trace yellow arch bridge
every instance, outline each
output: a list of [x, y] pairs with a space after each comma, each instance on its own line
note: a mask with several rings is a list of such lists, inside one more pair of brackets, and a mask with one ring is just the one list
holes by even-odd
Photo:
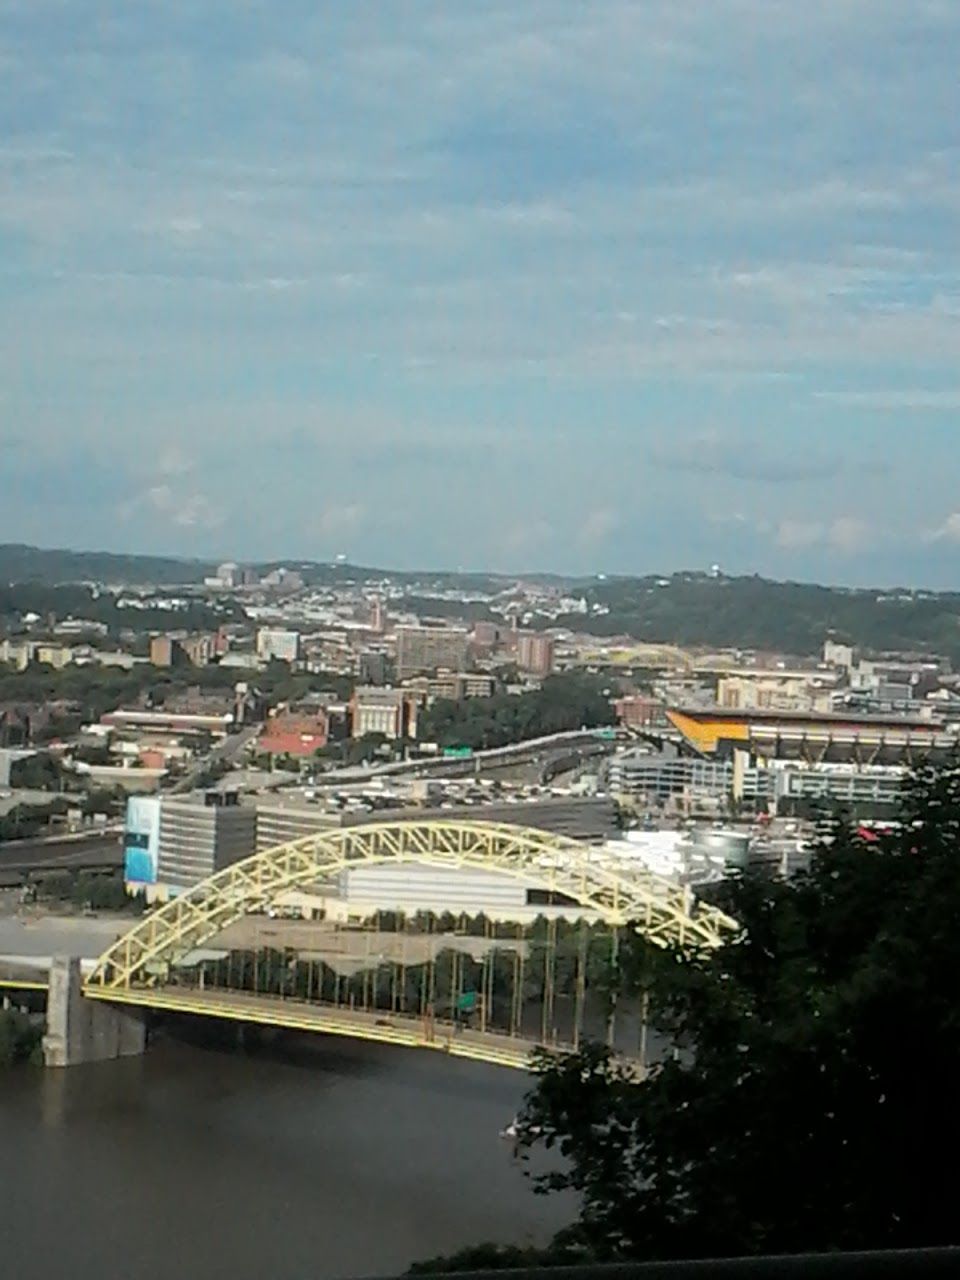
[[[100, 957], [83, 987], [87, 998], [441, 1050], [458, 1056], [523, 1067], [537, 1044], [576, 1046], [582, 1035], [599, 1033], [614, 1043], [616, 1031], [610, 998], [598, 996], [597, 974], [608, 973], [621, 930], [630, 925], [657, 946], [716, 947], [731, 935], [735, 922], [682, 887], [639, 867], [562, 836], [505, 824], [435, 820], [334, 829], [284, 844], [231, 865], [151, 912]], [[311, 891], [345, 870], [385, 864], [494, 872], [521, 882], [546, 904], [566, 904], [569, 920], [556, 911], [523, 923], [391, 912], [374, 912], [360, 931], [323, 929], [319, 941], [277, 951], [230, 942], [228, 950], [211, 950], [225, 930], [242, 933], [244, 917], [272, 914], [292, 890]]]

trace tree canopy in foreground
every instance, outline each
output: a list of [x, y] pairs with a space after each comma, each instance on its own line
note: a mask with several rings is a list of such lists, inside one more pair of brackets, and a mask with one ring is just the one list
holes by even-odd
[[[637, 936], [623, 949], [620, 982], [624, 994], [648, 987], [652, 1021], [676, 1048], [640, 1083], [599, 1045], [565, 1056], [542, 1054], [522, 1118], [526, 1145], [544, 1144], [563, 1154], [558, 1170], [535, 1178], [541, 1193], [574, 1188], [581, 1196], [581, 1216], [537, 1261], [570, 1261], [572, 1256], [611, 1260], [945, 1245], [960, 1242], [958, 1151], [960, 1116], [955, 1093], [960, 1079], [960, 764], [917, 772], [904, 797], [898, 831], [869, 844], [838, 820], [823, 832], [809, 872], [787, 882], [745, 874], [726, 885], [724, 905], [742, 924], [739, 938], [718, 952], [694, 957], [647, 948]], [[483, 1265], [499, 1256], [485, 1247], [445, 1261], [452, 1268]], [[423, 1269], [444, 1269], [441, 1259]]]

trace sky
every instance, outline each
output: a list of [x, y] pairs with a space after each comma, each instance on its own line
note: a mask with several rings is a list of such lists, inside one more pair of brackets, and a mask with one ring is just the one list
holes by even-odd
[[247, 559], [334, 557], [387, 566], [631, 573], [705, 567], [827, 582], [960, 587], [960, 11], [958, 0], [393, 0], [247, 1], [0, 0], [0, 541]]

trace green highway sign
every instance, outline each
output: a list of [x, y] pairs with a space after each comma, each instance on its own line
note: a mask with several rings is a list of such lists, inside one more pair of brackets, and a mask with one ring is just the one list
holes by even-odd
[[443, 748], [442, 754], [444, 758], [468, 758], [472, 756], [473, 752], [472, 748], [465, 746], [452, 746]]

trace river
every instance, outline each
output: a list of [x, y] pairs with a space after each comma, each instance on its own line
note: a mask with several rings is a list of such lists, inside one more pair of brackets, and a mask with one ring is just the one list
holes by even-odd
[[70, 1274], [73, 1280], [211, 1280], [268, 1277], [272, 1280], [319, 1280], [401, 1273], [412, 1261], [488, 1240], [540, 1244], [574, 1215], [571, 1202], [536, 1196], [498, 1132], [516, 1110], [529, 1079], [515, 1071], [448, 1059], [428, 1052], [309, 1037], [288, 1037], [271, 1046], [247, 1051], [161, 1038], [140, 1058], [56, 1072], [20, 1067], [0, 1075], [0, 1267], [4, 1275], [31, 1280]]

